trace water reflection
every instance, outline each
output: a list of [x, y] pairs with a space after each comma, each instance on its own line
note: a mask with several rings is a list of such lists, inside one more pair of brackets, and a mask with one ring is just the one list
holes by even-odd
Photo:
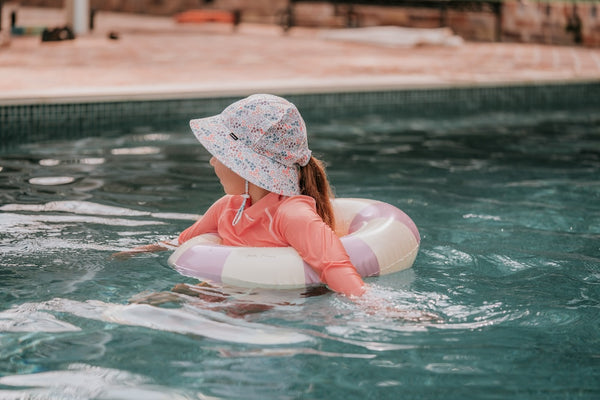
[[116, 369], [99, 367], [81, 363], [74, 363], [67, 366], [65, 370], [59, 371], [38, 372], [26, 375], [11, 375], [0, 377], [0, 385], [7, 387], [12, 387], [16, 389], [0, 389], [0, 394], [5, 400], [29, 398], [49, 399], [63, 397], [68, 393], [71, 398], [100, 398], [120, 400], [127, 400], [137, 398], [142, 398], [150, 400], [196, 399], [200, 393], [192, 393], [167, 387], [163, 387], [154, 383], [149, 378], [142, 375]]

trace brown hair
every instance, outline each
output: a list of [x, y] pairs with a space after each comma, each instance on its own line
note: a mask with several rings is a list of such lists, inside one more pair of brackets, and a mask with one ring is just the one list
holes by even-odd
[[332, 230], [335, 230], [335, 219], [331, 201], [333, 194], [327, 178], [323, 163], [312, 155], [308, 164], [300, 169], [300, 178], [299, 182], [301, 194], [309, 196], [314, 198], [316, 202], [316, 211], [326, 224], [330, 226]]

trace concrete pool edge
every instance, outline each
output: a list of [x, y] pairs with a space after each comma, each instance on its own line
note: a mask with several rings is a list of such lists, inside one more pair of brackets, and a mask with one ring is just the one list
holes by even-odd
[[276, 80], [244, 83], [237, 82], [230, 84], [223, 83], [190, 85], [151, 85], [135, 86], [87, 87], [76, 89], [58, 89], [38, 91], [13, 91], [0, 94], [0, 106], [46, 104], [63, 104], [140, 101], [199, 99], [231, 97], [243, 97], [255, 93], [270, 93], [278, 95], [321, 95], [343, 93], [387, 92], [415, 90], [433, 90], [437, 89], [450, 90], [454, 89], [487, 88], [494, 89], [516, 87], [562, 86], [600, 83], [600, 79], [585, 78], [560, 80], [553, 79], [543, 80], [501, 80], [486, 82], [433, 82], [427, 77], [420, 79], [401, 77], [394, 79], [387, 77], [362, 79], [358, 77], [321, 79]]

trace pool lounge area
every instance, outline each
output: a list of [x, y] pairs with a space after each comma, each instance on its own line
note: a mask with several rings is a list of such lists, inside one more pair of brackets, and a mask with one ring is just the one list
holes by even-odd
[[[566, 78], [559, 62], [544, 79], [524, 80], [518, 67], [499, 82], [450, 78], [416, 82], [409, 77], [378, 75], [337, 78], [334, 72], [302, 81], [271, 80], [272, 65], [266, 69], [264, 79], [238, 85], [229, 81], [219, 93], [208, 80], [186, 89], [171, 81], [170, 91], [148, 85], [125, 86], [116, 81], [102, 89], [82, 79], [81, 88], [46, 86], [0, 97], [0, 398], [155, 399], [453, 399], [596, 399], [600, 394], [600, 245], [600, 73]], [[176, 236], [223, 193], [205, 152], [189, 131], [188, 119], [216, 114], [233, 101], [255, 91], [269, 91], [294, 101], [307, 122], [311, 150], [325, 161], [337, 197], [376, 199], [398, 207], [415, 220], [422, 244], [413, 267], [387, 276], [367, 278], [372, 301], [386, 301], [395, 312], [391, 315], [376, 314], [344, 297], [321, 290], [251, 290], [232, 287], [196, 287], [191, 292], [171, 289], [199, 282], [179, 274], [167, 264], [169, 251], [119, 260], [114, 253]], [[208, 27], [213, 39], [233, 48], [237, 39]], [[435, 59], [435, 48], [414, 52], [414, 57], [430, 54]], [[570, 54], [550, 46], [542, 51]], [[326, 57], [317, 62], [315, 70], [327, 63]]]

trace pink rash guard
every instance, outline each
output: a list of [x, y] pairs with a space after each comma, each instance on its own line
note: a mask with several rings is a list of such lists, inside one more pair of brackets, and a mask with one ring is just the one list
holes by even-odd
[[181, 233], [178, 240], [181, 244], [194, 237], [206, 233], [219, 233], [224, 245], [258, 247], [293, 247], [307, 264], [311, 266], [319, 276], [322, 282], [326, 283], [332, 290], [349, 295], [362, 295], [365, 291], [362, 279], [351, 262], [345, 249], [337, 236], [316, 212], [315, 200], [308, 196], [301, 195], [290, 197], [269, 193], [255, 204], [246, 207], [238, 224], [232, 225], [233, 220], [244, 199], [241, 195], [227, 195], [216, 201], [198, 221]]

